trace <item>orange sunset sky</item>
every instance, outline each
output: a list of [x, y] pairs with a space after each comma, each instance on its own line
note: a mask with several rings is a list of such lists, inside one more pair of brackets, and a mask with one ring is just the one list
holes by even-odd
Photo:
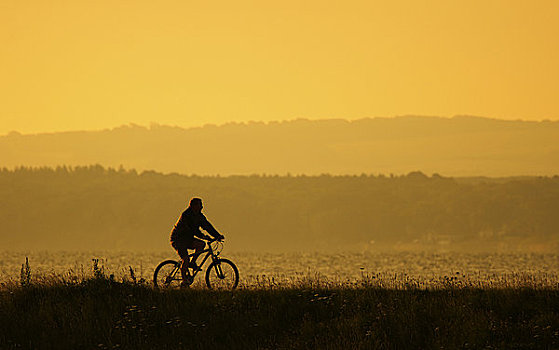
[[406, 114], [448, 116], [466, 114], [506, 119], [559, 120], [559, 1], [478, 0], [388, 1], [260, 1], [185, 1], [104, 0], [86, 1], [0, 0], [0, 135], [15, 130], [25, 133], [107, 128], [129, 123], [145, 125], [152, 123], [192, 126], [233, 121], [335, 118], [387, 117]]

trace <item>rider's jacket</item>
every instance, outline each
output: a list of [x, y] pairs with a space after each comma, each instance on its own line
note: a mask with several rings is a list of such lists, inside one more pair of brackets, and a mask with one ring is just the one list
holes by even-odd
[[207, 231], [207, 232], [216, 238], [220, 235], [218, 232], [206, 218], [202, 213], [195, 213], [189, 206], [181, 215], [174, 227], [171, 233], [171, 237], [170, 238], [171, 242], [184, 241], [192, 240], [195, 236], [200, 238], [204, 238], [204, 235], [200, 232], [200, 227]]

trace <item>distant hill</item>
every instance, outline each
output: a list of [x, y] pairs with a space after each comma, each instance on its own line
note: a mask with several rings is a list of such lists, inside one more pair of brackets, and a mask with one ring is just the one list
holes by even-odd
[[476, 117], [461, 116], [450, 118], [405, 116], [394, 118], [370, 118], [353, 121], [335, 119], [311, 121], [304, 119], [282, 122], [261, 123], [257, 122], [214, 125], [185, 129], [177, 127], [154, 125], [148, 128], [135, 125], [122, 126], [111, 130], [70, 132], [30, 135], [22, 135], [14, 132], [0, 137], [0, 167], [76, 165], [100, 164], [104, 166], [134, 168], [141, 171], [151, 169], [168, 173], [174, 172], [186, 174], [306, 174], [311, 175], [324, 173], [337, 174], [403, 174], [418, 170], [427, 174], [438, 173], [449, 176], [503, 176], [559, 174], [559, 121], [530, 122], [526, 121], [507, 121]]

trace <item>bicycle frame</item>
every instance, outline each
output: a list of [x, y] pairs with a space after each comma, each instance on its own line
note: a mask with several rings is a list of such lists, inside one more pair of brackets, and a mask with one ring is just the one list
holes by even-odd
[[[181, 282], [181, 288], [190, 285], [194, 282], [195, 277], [208, 260], [211, 260], [205, 271], [205, 281], [208, 288], [220, 288], [235, 289], [239, 281], [239, 273], [238, 269], [234, 263], [228, 259], [221, 258], [220, 255], [223, 249], [223, 244], [221, 240], [217, 239], [207, 241], [208, 247], [200, 251], [198, 256], [203, 255], [201, 263], [199, 265], [200, 269], [196, 269], [191, 272], [189, 268], [185, 268], [184, 275], [181, 270], [181, 264], [179, 261], [172, 259], [162, 261], [155, 269], [153, 280], [156, 288], [160, 285], [167, 287], [176, 287], [176, 282]], [[187, 259], [193, 257], [197, 252], [187, 255]]]
[[[211, 244], [212, 243], [216, 241], [210, 241], [212, 242], [208, 242], [208, 248], [204, 249], [199, 255], [200, 256], [206, 253], [202, 261], [199, 265], [200, 269], [196, 270], [191, 274], [189, 269], [187, 269], [187, 276], [191, 276], [193, 280], [197, 274], [201, 271], [202, 271], [201, 267], [202, 267], [211, 255], [212, 259], [212, 262], [216, 261], [219, 254], [215, 254]], [[179, 267], [170, 275], [174, 278], [175, 274], [180, 271], [180, 267]], [[188, 255], [189, 260], [196, 254], [194, 253]], [[222, 273], [220, 269], [219, 271], [220, 275]]]

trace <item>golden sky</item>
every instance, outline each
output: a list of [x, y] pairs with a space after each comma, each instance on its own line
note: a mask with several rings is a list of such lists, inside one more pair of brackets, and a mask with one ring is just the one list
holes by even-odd
[[466, 114], [506, 119], [559, 120], [559, 0], [536, 0], [328, 1], [322, 0], [236, 1], [52, 0], [0, 0], [0, 135], [15, 130], [27, 133], [32, 132], [107, 128], [129, 123], [145, 125], [152, 123], [191, 126], [232, 121], [335, 118], [387, 117], [406, 114], [448, 116]]

